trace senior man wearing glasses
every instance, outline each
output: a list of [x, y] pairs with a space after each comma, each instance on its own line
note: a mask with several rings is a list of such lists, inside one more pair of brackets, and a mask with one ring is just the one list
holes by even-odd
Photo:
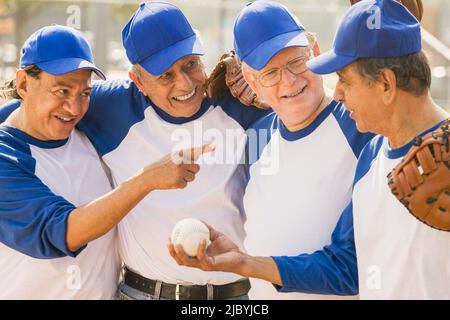
[[[267, 1], [256, 1], [244, 8], [236, 20], [234, 28], [234, 42], [236, 53], [242, 61], [242, 69], [245, 79], [261, 101], [271, 106], [274, 112], [256, 122], [249, 134], [250, 179], [246, 189], [244, 204], [247, 216], [245, 248], [254, 258], [233, 249], [225, 255], [219, 255], [234, 246], [212, 228], [212, 246], [208, 247], [207, 257], [200, 254], [198, 259], [188, 258], [181, 250], [170, 245], [171, 255], [181, 264], [211, 270], [230, 271], [253, 278], [249, 297], [259, 299], [313, 299], [336, 298], [340, 295], [355, 295], [358, 291], [354, 245], [344, 248], [341, 258], [348, 261], [351, 266], [345, 275], [337, 269], [324, 270], [334, 275], [333, 281], [324, 281], [311, 277], [310, 281], [315, 283], [314, 288], [308, 289], [309, 283], [297, 283], [296, 270], [299, 266], [294, 256], [303, 253], [310, 253], [328, 244], [342, 211], [350, 202], [354, 175], [358, 156], [365, 145], [374, 135], [360, 133], [343, 104], [335, 101], [326, 93], [322, 77], [307, 70], [306, 62], [313, 55], [319, 55], [319, 47], [309, 44], [304, 28], [297, 18], [285, 7], [278, 3]], [[324, 254], [317, 257], [317, 262], [334, 259], [335, 251], [329, 250]], [[308, 267], [301, 267], [304, 277], [308, 278]], [[312, 294], [312, 292], [329, 294], [329, 296]], [[299, 287], [303, 293], [295, 292]], [[333, 237], [341, 236], [338, 231]], [[225, 242], [229, 247], [223, 248]], [[224, 241], [215, 241], [220, 238]]]

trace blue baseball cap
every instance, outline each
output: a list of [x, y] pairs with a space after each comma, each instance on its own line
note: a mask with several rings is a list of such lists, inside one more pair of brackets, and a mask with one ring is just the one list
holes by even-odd
[[163, 2], [149, 2], [141, 4], [122, 31], [122, 37], [124, 48], [129, 59], [132, 64], [139, 64], [150, 73], [154, 75], [159, 75], [163, 73], [173, 65], [178, 60], [188, 55], [204, 55], [204, 49], [200, 39], [191, 26], [188, 21], [179, 8], [171, 4]]
[[282, 50], [289, 47], [304, 47], [308, 46], [308, 42], [303, 25], [300, 22], [286, 7], [276, 2], [262, 0], [250, 3], [241, 11], [235, 22], [234, 29], [234, 47], [239, 58], [255, 70], [261, 70], [271, 59], [275, 55]]
[[307, 65], [312, 72], [319, 74], [326, 74], [338, 71], [360, 58], [364, 58], [368, 57], [379, 58], [399, 57], [421, 51], [421, 37], [420, 24], [407, 8], [395, 0], [364, 0], [353, 5], [345, 14], [340, 23], [336, 33], [332, 50], [308, 61]]
[[33, 33], [25, 42], [21, 50], [20, 67], [22, 68], [32, 65], [36, 65], [44, 71], [53, 75], [60, 75], [83, 69], [90, 69], [96, 73], [101, 79], [105, 79], [103, 72], [95, 66], [93, 56], [88, 42], [80, 32], [70, 27], [58, 25], [50, 25], [42, 28]]

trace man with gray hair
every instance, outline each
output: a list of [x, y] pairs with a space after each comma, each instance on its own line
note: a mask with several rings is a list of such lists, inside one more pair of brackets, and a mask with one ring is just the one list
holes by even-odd
[[197, 218], [218, 226], [241, 247], [245, 235], [243, 224], [245, 218], [242, 202], [246, 176], [242, 159], [244, 154], [246, 140], [245, 129], [267, 112], [253, 107], [244, 107], [230, 95], [217, 99], [210, 99], [205, 96], [206, 73], [201, 58], [204, 53], [203, 44], [179, 8], [171, 4], [162, 2], [147, 2], [141, 4], [124, 28], [122, 34], [123, 43], [128, 57], [133, 66], [129, 73], [131, 81], [115, 80], [94, 84], [89, 111], [78, 127], [86, 133], [110, 169], [115, 183], [119, 184], [144, 165], [174, 150], [204, 145], [214, 139], [215, 152], [201, 158], [202, 168], [195, 181], [183, 190], [159, 191], [147, 196], [119, 225], [119, 250], [125, 266], [120, 291], [121, 299], [225, 299], [246, 298], [249, 287], [249, 281], [230, 273], [219, 272], [209, 273], [178, 266], [171, 258], [166, 248], [166, 241], [176, 223], [182, 218]]
[[[353, 178], [359, 153], [373, 135], [360, 133], [343, 104], [333, 100], [325, 90], [322, 78], [307, 69], [306, 64], [309, 59], [320, 54], [318, 46], [308, 40], [306, 31], [298, 19], [284, 6], [276, 2], [260, 0], [247, 5], [237, 17], [234, 28], [234, 44], [237, 56], [241, 59], [243, 76], [261, 101], [271, 106], [274, 111], [255, 123], [249, 132], [250, 179], [246, 189], [244, 201], [247, 217], [245, 247], [249, 254], [260, 256], [278, 255], [273, 258], [262, 258], [247, 267], [251, 269], [260, 266], [258, 277], [269, 281], [252, 279], [251, 299], [307, 299], [340, 298], [336, 295], [348, 296], [357, 294], [355, 252], [351, 244], [341, 249], [342, 259], [349, 264], [347, 274], [342, 274], [336, 269], [329, 268], [328, 273], [336, 275], [326, 283], [314, 278], [307, 269], [303, 274], [318, 286], [315, 290], [299, 290], [292, 275], [296, 273], [297, 266], [289, 256], [312, 252], [329, 243], [334, 228], [342, 211], [350, 201]], [[331, 250], [316, 259], [321, 263], [332, 261], [336, 253]], [[197, 261], [179, 259], [179, 263], [193, 261], [194, 266]], [[316, 295], [312, 293], [327, 293], [335, 296]], [[173, 247], [171, 247], [172, 256], [177, 257]], [[242, 264], [236, 262], [235, 269]]]
[[[430, 96], [431, 71], [427, 60], [422, 50], [420, 24], [404, 6], [393, 0], [362, 0], [347, 11], [338, 28], [332, 50], [307, 62], [309, 69], [318, 74], [337, 72], [339, 77], [334, 96], [336, 101], [344, 102], [347, 110], [360, 131], [379, 134], [361, 150], [352, 184], [351, 201], [341, 214], [330, 243], [321, 250], [311, 253], [288, 257], [266, 257], [250, 256], [242, 252], [222, 234], [211, 227], [211, 248], [205, 251], [206, 242], [202, 244], [196, 259], [190, 258], [180, 253], [176, 257], [180, 263], [208, 270], [223, 270], [267, 280], [284, 288], [287, 284], [291, 291], [326, 293], [333, 293], [349, 283], [359, 287], [359, 294], [362, 299], [450, 299], [450, 293], [450, 233], [435, 229], [415, 218], [401, 202], [391, 192], [387, 176], [395, 166], [401, 163], [404, 156], [427, 135], [437, 136], [438, 132], [446, 132], [445, 140], [441, 147], [447, 162], [443, 177], [448, 189], [448, 156], [449, 144], [448, 113], [434, 103]], [[420, 174], [410, 170], [404, 180], [420, 178]], [[437, 210], [448, 219], [448, 202]], [[432, 163], [418, 159], [424, 172]], [[371, 27], [366, 23], [376, 18], [379, 27]], [[436, 156], [436, 162], [441, 153], [436, 149], [428, 152]], [[432, 198], [428, 202], [432, 204], [437, 200]], [[278, 271], [274, 266], [272, 259], [277, 263]], [[348, 37], [355, 34], [356, 39]]]

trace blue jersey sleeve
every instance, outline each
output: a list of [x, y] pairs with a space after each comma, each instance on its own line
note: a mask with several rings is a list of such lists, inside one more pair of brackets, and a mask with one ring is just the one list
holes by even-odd
[[11, 154], [9, 148], [0, 142], [0, 241], [9, 247], [32, 257], [44, 259], [78, 255], [85, 247], [81, 248], [75, 252], [69, 250], [66, 242], [67, 220], [69, 215], [76, 207], [63, 198], [54, 194], [34, 173], [35, 164], [32, 157], [17, 157], [17, 152]]
[[247, 138], [246, 159], [246, 163], [249, 167], [257, 161], [258, 161], [264, 149], [269, 143], [271, 139], [273, 133], [277, 128], [277, 118], [276, 113], [272, 111], [268, 113], [253, 124], [246, 130]]
[[17, 99], [13, 99], [9, 101], [0, 106], [0, 124], [4, 122], [9, 116], [13, 111], [20, 107], [21, 102], [22, 101]]
[[343, 103], [336, 103], [336, 106], [334, 107], [332, 112], [337, 121], [349, 144], [352, 149], [354, 154], [358, 159], [362, 151], [365, 146], [375, 135], [369, 132], [365, 133], [359, 132], [357, 128], [354, 120], [350, 118], [350, 111], [346, 110]]
[[246, 130], [253, 124], [260, 119], [266, 115], [272, 112], [272, 109], [265, 110], [257, 108], [253, 106], [246, 106], [241, 103], [229, 93], [221, 98], [217, 100], [217, 106], [220, 106], [226, 114], [240, 124], [243, 129]]
[[332, 240], [331, 244], [311, 254], [303, 254], [291, 257], [283, 256], [276, 256], [272, 257], [277, 265], [282, 279], [283, 287], [275, 286], [278, 291], [283, 292], [299, 292], [321, 294], [350, 295], [356, 295], [358, 292], [358, 280], [357, 263], [354, 239], [353, 224], [352, 203], [350, 203], [343, 212], [332, 235]]
[[138, 89], [132, 81], [118, 79], [109, 81], [99, 81], [94, 83], [88, 111], [83, 118], [77, 125], [77, 128], [83, 132], [89, 139], [99, 154], [103, 156], [116, 148], [124, 139], [133, 125], [143, 120], [145, 108], [151, 103]]

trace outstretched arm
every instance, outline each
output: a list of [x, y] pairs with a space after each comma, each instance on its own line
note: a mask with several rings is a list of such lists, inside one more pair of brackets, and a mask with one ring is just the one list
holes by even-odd
[[189, 182], [194, 180], [196, 173], [200, 170], [199, 166], [191, 161], [184, 161], [185, 156], [194, 160], [201, 154], [212, 150], [212, 147], [205, 147], [191, 149], [178, 159], [168, 155], [156, 163], [148, 166], [107, 194], [83, 206], [77, 208], [71, 203], [62, 197], [55, 194], [34, 174], [32, 159], [25, 158], [17, 160], [13, 157], [3, 156], [0, 152], [0, 242], [13, 249], [35, 258], [45, 259], [79, 255], [87, 243], [100, 237], [111, 229], [142, 199], [152, 190], [184, 188]]
[[155, 190], [163, 190], [185, 188], [189, 182], [193, 181], [196, 175], [200, 169], [199, 165], [194, 163], [202, 153], [214, 151], [214, 147], [210, 145], [203, 146], [186, 150], [166, 156], [159, 161], [144, 168], [135, 175], [122, 183], [109, 193], [81, 207], [76, 208], [69, 216], [67, 226], [67, 245], [70, 250], [74, 251], [93, 240], [98, 238], [108, 232], [146, 196], [151, 192]]
[[331, 244], [311, 254], [301, 254], [297, 256], [285, 257], [254, 257], [243, 252], [228, 238], [210, 226], [210, 237], [211, 243], [206, 249], [206, 241], [202, 242], [198, 249], [197, 257], [190, 257], [186, 255], [180, 245], [175, 246], [169, 242], [168, 248], [170, 253], [178, 264], [197, 268], [207, 271], [219, 271], [232, 272], [247, 277], [259, 278], [273, 283], [280, 292], [298, 292], [328, 294], [349, 295], [358, 294], [358, 283], [356, 259], [353, 231], [352, 204], [351, 202], [343, 213], [333, 233]]
[[206, 249], [206, 242], [204, 239], [200, 244], [198, 250], [197, 257], [189, 257], [183, 250], [181, 245], [168, 244], [168, 249], [171, 255], [179, 265], [183, 265], [191, 267], [199, 268], [205, 271], [219, 271], [232, 272], [247, 277], [252, 277], [259, 278], [281, 285], [281, 279], [275, 263], [273, 259], [269, 257], [257, 257], [251, 256], [243, 252], [226, 236], [205, 223], [209, 229], [211, 243]]

